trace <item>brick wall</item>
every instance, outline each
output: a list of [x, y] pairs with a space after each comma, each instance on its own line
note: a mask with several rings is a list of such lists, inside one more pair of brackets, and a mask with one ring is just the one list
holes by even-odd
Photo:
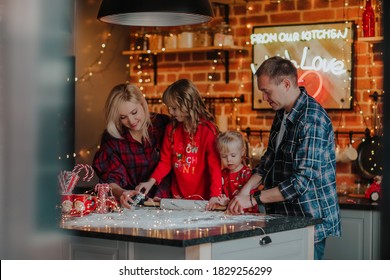
[[[245, 50], [244, 52], [230, 51], [230, 69], [229, 74], [230, 82], [226, 85], [224, 67], [222, 63], [207, 59], [207, 53], [187, 53], [158, 55], [158, 82], [155, 87], [152, 83], [140, 84], [148, 97], [159, 97], [166, 87], [171, 83], [181, 78], [188, 78], [194, 81], [201, 92], [205, 96], [238, 96], [242, 94], [245, 96], [245, 102], [241, 103], [215, 104], [215, 113], [218, 117], [223, 105], [227, 113], [231, 114], [229, 125], [229, 129], [244, 128], [269, 130], [274, 116], [274, 111], [260, 111], [252, 110], [252, 73], [250, 67], [252, 60], [252, 46], [247, 44], [253, 26], [258, 26], [343, 21], [354, 21], [359, 27], [363, 11], [364, 1], [354, 0], [298, 0], [282, 1], [278, 4], [267, 0], [230, 5], [230, 23], [236, 45], [242, 46]], [[354, 66], [354, 97], [352, 110], [339, 110], [329, 111], [335, 130], [346, 132], [352, 131], [363, 132], [367, 126], [373, 133], [373, 102], [369, 95], [376, 90], [382, 94], [383, 82], [383, 64], [381, 54], [377, 44], [357, 40], [354, 45], [355, 49]], [[339, 184], [344, 182], [351, 186], [359, 177], [353, 163], [337, 163], [337, 180]], [[339, 134], [337, 138], [339, 144], [343, 149], [350, 141], [349, 134]], [[364, 135], [358, 134], [353, 134], [353, 145], [356, 149]], [[137, 75], [133, 64], [131, 70], [130, 80], [137, 83]], [[214, 25], [222, 20], [221, 11], [216, 10], [216, 19], [210, 25]], [[250, 136], [250, 142], [254, 145], [260, 141], [259, 135]], [[165, 110], [161, 106], [152, 106], [150, 110]], [[263, 135], [263, 142], [267, 142], [267, 134]], [[358, 26], [357, 37], [361, 37], [361, 32]], [[208, 79], [211, 74], [213, 79]]]

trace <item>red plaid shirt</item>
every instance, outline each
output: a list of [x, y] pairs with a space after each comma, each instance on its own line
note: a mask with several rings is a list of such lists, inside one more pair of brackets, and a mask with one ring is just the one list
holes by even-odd
[[[106, 130], [103, 134], [101, 141], [100, 149], [96, 153], [93, 162], [93, 167], [96, 173], [99, 177], [101, 183], [115, 183], [121, 187], [128, 190], [132, 190], [140, 183], [148, 180], [158, 163], [160, 158], [160, 151], [166, 127], [170, 120], [168, 116], [160, 114], [152, 114], [151, 115], [152, 124], [149, 128], [150, 143], [145, 140], [142, 144], [133, 139], [129, 131], [127, 129], [122, 136], [125, 139], [119, 139], [112, 137]], [[158, 191], [155, 194], [153, 189], [148, 193], [151, 198], [155, 195], [164, 198], [171, 197], [170, 190], [171, 176], [166, 176], [159, 185]]]

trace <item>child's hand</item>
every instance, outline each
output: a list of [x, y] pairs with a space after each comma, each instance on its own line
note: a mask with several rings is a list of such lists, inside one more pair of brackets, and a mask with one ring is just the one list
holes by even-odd
[[150, 181], [145, 182], [141, 182], [135, 189], [139, 191], [142, 191], [143, 188], [145, 190], [144, 193], [146, 195], [152, 187], [154, 185], [155, 181], [152, 177], [151, 179], [148, 180]]
[[133, 197], [139, 193], [137, 190], [128, 190], [123, 192], [120, 197], [120, 203], [122, 207], [126, 208], [131, 209], [132, 205], [130, 204], [134, 201], [132, 201], [132, 197]]
[[218, 204], [222, 205], [220, 206], [224, 206], [228, 205], [229, 201], [230, 203], [230, 199], [224, 194], [222, 194], [222, 195], [218, 197]]
[[206, 210], [215, 210], [217, 207], [219, 203], [219, 198], [217, 197], [214, 197], [210, 198], [210, 199], [207, 205], [206, 206]]

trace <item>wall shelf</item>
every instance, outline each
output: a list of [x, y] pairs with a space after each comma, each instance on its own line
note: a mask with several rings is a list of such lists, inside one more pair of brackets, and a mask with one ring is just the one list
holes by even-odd
[[[237, 46], [210, 46], [208, 47], [182, 48], [171, 49], [167, 49], [163, 48], [160, 50], [127, 50], [122, 52], [123, 55], [152, 55], [152, 59], [154, 76], [154, 85], [157, 85], [157, 81], [158, 61], [157, 56], [170, 53], [173, 54], [184, 53], [207, 52], [207, 59], [214, 59], [215, 55], [209, 55], [209, 53], [213, 53], [224, 52], [224, 57], [223, 62], [225, 69], [225, 82], [229, 84], [229, 51], [239, 51], [241, 52], [245, 50], [244, 48]], [[230, 5], [238, 4], [242, 4], [247, 2], [247, 0], [212, 0], [213, 8], [219, 9], [224, 21], [229, 25], [230, 13]]]
[[156, 54], [173, 53], [188, 53], [197, 52], [218, 51], [241, 51], [245, 50], [242, 47], [238, 46], [210, 46], [208, 47], [184, 48], [169, 49], [153, 50], [127, 50], [122, 52], [123, 55], [134, 55], [149, 54], [158, 55]]
[[356, 40], [364, 42], [377, 43], [381, 43], [383, 41], [383, 37], [381, 36], [378, 36], [374, 37], [360, 37]]
[[212, 3], [219, 4], [231, 5], [240, 4], [247, 4], [248, 0], [211, 0]]
[[167, 54], [171, 53], [175, 54], [180, 53], [208, 52], [224, 52], [224, 60], [223, 60], [225, 68], [225, 82], [229, 84], [229, 51], [244, 51], [243, 47], [235, 46], [210, 46], [208, 47], [184, 48], [154, 50], [130, 50], [122, 51], [122, 54], [127, 56], [134, 55], [152, 55], [153, 57], [152, 61], [153, 61], [154, 80], [154, 84], [157, 85], [157, 73], [158, 69], [157, 56], [160, 54]]

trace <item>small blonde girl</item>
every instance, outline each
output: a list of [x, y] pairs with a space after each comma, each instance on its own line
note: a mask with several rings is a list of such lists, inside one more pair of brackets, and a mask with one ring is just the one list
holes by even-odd
[[[217, 139], [217, 147], [220, 154], [222, 165], [222, 190], [223, 194], [219, 200], [219, 204], [223, 205], [227, 205], [232, 198], [237, 194], [249, 179], [251, 176], [251, 169], [245, 164], [246, 154], [246, 144], [243, 135], [237, 131], [227, 131], [220, 134]], [[256, 212], [256, 207], [245, 210], [247, 212]]]

